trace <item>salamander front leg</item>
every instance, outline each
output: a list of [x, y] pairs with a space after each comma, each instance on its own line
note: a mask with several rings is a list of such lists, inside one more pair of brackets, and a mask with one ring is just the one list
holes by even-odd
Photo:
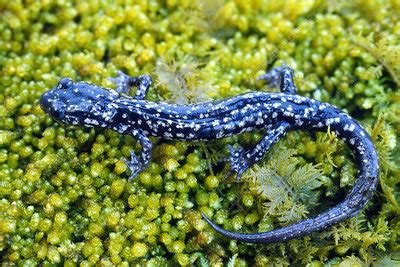
[[134, 85], [137, 89], [136, 93], [134, 97], [136, 99], [144, 99], [152, 83], [152, 79], [149, 75], [131, 76], [130, 76], [126, 74], [121, 71], [117, 71], [117, 75], [119, 75], [115, 78], [109, 78], [109, 80], [117, 85], [116, 90], [117, 92], [122, 93], [128, 93], [130, 88]]
[[297, 92], [297, 87], [295, 86], [293, 78], [294, 78], [294, 70], [289, 67], [285, 65], [282, 65], [271, 70], [265, 74], [258, 77], [257, 80], [264, 80], [267, 84], [268, 86], [278, 88], [282, 91], [281, 92], [287, 93], [291, 93], [293, 94]]
[[124, 160], [125, 164], [127, 165], [131, 172], [131, 174], [129, 178], [129, 180], [131, 180], [137, 176], [140, 172], [144, 170], [149, 163], [151, 158], [152, 143], [151, 142], [149, 138], [144, 134], [142, 130], [138, 130], [134, 129], [133, 131], [132, 129], [131, 135], [137, 139], [140, 143], [142, 147], [142, 149], [140, 157], [138, 157], [132, 150], [131, 155], [131, 157], [129, 161], [125, 159]]
[[229, 160], [231, 165], [230, 170], [226, 176], [229, 176], [236, 173], [236, 179], [239, 180], [244, 172], [254, 164], [261, 160], [268, 151], [272, 145], [282, 138], [290, 128], [290, 125], [286, 122], [281, 122], [271, 127], [270, 131], [252, 148], [246, 151], [242, 148], [235, 149], [230, 146], [230, 155]]

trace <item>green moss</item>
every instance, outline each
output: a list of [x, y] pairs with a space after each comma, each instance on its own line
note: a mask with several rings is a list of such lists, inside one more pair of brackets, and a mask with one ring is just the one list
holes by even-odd
[[[369, 264], [394, 266], [399, 263], [400, 172], [399, 127], [400, 105], [399, 2], [390, 0], [325, 1], [272, 1], [266, 0], [244, 1], [189, 1], [171, 0], [165, 1], [103, 2], [94, 0], [89, 2], [49, 1], [26, 3], [19, 1], [1, 1], [0, 6], [0, 205], [0, 240], [1, 262], [12, 265], [121, 266], [137, 265], [262, 266], [271, 265], [348, 266]], [[352, 185], [357, 169], [348, 148], [331, 133], [292, 132], [273, 149], [264, 160], [245, 174], [242, 184], [223, 180], [228, 167], [220, 163], [228, 154], [227, 144], [241, 143], [245, 147], [251, 147], [263, 134], [259, 132], [245, 134], [207, 143], [156, 142], [150, 166], [133, 181], [128, 181], [129, 173], [122, 159], [141, 148], [133, 138], [110, 131], [69, 127], [56, 123], [41, 110], [38, 101], [41, 94], [55, 85], [63, 75], [112, 88], [107, 78], [122, 70], [132, 75], [151, 73], [156, 85], [150, 90], [148, 100], [184, 103], [223, 98], [252, 90], [276, 90], [264, 87], [254, 79], [265, 71], [265, 65], [276, 66], [285, 62], [296, 70], [296, 82], [302, 95], [331, 103], [347, 111], [364, 125], [377, 147], [381, 170], [378, 191], [362, 213], [325, 231], [284, 243], [260, 246], [241, 243], [218, 236], [201, 217], [201, 211], [227, 229], [245, 232], [267, 231], [320, 212], [339, 202]]]

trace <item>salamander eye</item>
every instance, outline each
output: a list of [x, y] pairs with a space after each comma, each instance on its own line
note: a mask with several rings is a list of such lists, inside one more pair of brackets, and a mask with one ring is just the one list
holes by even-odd
[[63, 78], [60, 80], [58, 85], [57, 88], [62, 89], [67, 89], [73, 84], [73, 80], [67, 77], [65, 78]]

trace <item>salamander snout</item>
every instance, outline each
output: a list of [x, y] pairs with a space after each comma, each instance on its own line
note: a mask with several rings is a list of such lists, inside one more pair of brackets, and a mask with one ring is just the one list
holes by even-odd
[[60, 121], [64, 118], [66, 105], [60, 101], [59, 102], [55, 96], [54, 91], [51, 90], [46, 92], [41, 96], [40, 101], [40, 105], [43, 111], [44, 111], [52, 117], [57, 120]]
[[115, 94], [110, 93], [110, 91], [95, 85], [83, 82], [73, 82], [73, 80], [69, 78], [62, 78], [55, 87], [43, 94], [40, 99], [40, 105], [42, 109], [54, 119], [59, 122], [75, 125], [98, 125], [100, 120], [106, 120], [101, 116], [104, 114], [110, 116], [116, 112], [112, 106], [108, 105], [109, 101], [116, 98]]
[[72, 94], [70, 89], [74, 87], [74, 83], [71, 78], [65, 77], [60, 80], [59, 82], [53, 89], [46, 92], [41, 96], [40, 101], [40, 105], [43, 110], [57, 121], [62, 121], [65, 117], [66, 113], [67, 105], [71, 100], [76, 99]]

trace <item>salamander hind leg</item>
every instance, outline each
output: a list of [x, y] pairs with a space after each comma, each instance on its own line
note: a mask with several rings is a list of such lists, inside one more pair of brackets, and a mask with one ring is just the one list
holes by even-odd
[[289, 67], [285, 65], [284, 65], [277, 67], [269, 71], [265, 74], [258, 77], [257, 80], [264, 80], [269, 87], [273, 87], [278, 88], [282, 91], [281, 92], [293, 94], [297, 92], [297, 87], [295, 86], [293, 78], [294, 78], [294, 70]]
[[290, 124], [286, 122], [280, 122], [273, 126], [269, 132], [252, 148], [246, 151], [241, 147], [236, 149], [230, 146], [230, 155], [229, 159], [230, 165], [230, 170], [226, 176], [231, 176], [232, 174], [236, 174], [236, 179], [239, 180], [244, 172], [249, 168], [256, 163], [261, 160], [271, 147], [271, 146], [282, 138], [290, 128]]
[[252, 165], [250, 161], [245, 157], [245, 152], [243, 148], [242, 147], [236, 148], [232, 147], [234, 146], [229, 146], [230, 154], [228, 160], [230, 163], [230, 170], [226, 175], [225, 177], [228, 177], [232, 175], [236, 174], [236, 178], [238, 182], [241, 178], [242, 174]]
[[131, 135], [135, 137], [140, 143], [142, 147], [141, 155], [138, 157], [132, 150], [130, 160], [125, 159], [123, 160], [130, 170], [131, 172], [131, 176], [130, 174], [129, 180], [131, 180], [137, 176], [140, 172], [144, 170], [149, 163], [151, 158], [151, 156], [152, 144], [150, 140], [141, 130], [136, 130], [136, 129], [131, 131]]
[[144, 99], [152, 83], [152, 79], [149, 75], [131, 76], [130, 76], [126, 74], [121, 71], [117, 71], [117, 75], [119, 75], [115, 78], [109, 78], [109, 80], [115, 84], [116, 84], [116, 91], [120, 93], [124, 93], [128, 94], [131, 87], [135, 86], [137, 89], [136, 93], [134, 97], [136, 99]]

